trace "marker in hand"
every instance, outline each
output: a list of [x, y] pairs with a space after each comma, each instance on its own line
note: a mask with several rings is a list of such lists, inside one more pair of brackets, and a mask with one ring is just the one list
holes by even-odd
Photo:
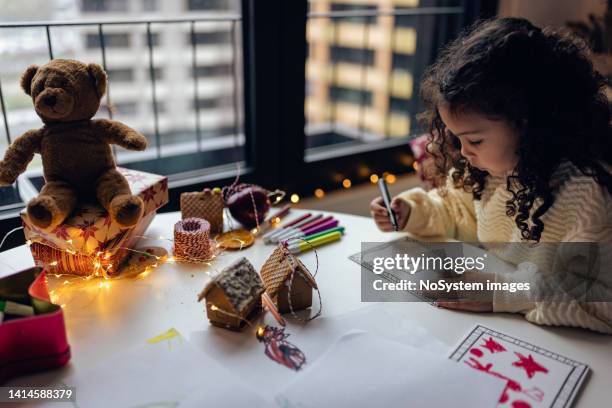
[[391, 223], [395, 231], [399, 230], [396, 218], [394, 213], [391, 208], [391, 198], [385, 181], [382, 177], [378, 179], [378, 184], [384, 204], [388, 213]]

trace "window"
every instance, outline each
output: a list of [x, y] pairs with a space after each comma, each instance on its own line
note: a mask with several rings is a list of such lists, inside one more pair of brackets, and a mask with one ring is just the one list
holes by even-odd
[[159, 7], [158, 4], [158, 0], [142, 0], [142, 10], [148, 12], [154, 11], [158, 11]]
[[[228, 31], [211, 31], [207, 32], [196, 32], [194, 36], [194, 42], [199, 45], [208, 44], [228, 43], [231, 41], [230, 32]], [[192, 40], [191, 34], [189, 32], [187, 35], [187, 40], [190, 44]]]
[[[199, 109], [215, 109], [227, 107], [231, 107], [233, 101], [231, 95], [220, 95], [220, 96], [208, 98], [198, 98], [198, 105]], [[195, 101], [193, 104], [193, 109], [196, 109]]]
[[[160, 34], [158, 33], [153, 33], [152, 31], [151, 36], [151, 43], [153, 47], [158, 47], [160, 44]], [[148, 34], [146, 33], [144, 34], [143, 35], [143, 42], [147, 47], [149, 43], [149, 41]]]
[[110, 82], [128, 82], [134, 80], [134, 73], [133, 69], [129, 68], [116, 68], [112, 69], [107, 69], [106, 71]]
[[228, 76], [232, 75], [232, 66], [229, 64], [215, 64], [213, 65], [201, 65], [196, 67], [195, 74], [198, 78], [215, 77], [224, 76]]
[[89, 12], [114, 12], [127, 11], [129, 2], [122, 0], [82, 0], [82, 10]]
[[331, 46], [331, 58], [333, 62], [345, 62], [358, 64], [362, 65], [374, 65], [374, 60], [375, 52], [371, 50], [365, 49], [360, 49], [336, 46]]
[[117, 114], [124, 115], [132, 115], [136, 113], [138, 108], [138, 104], [136, 102], [130, 101], [123, 101], [121, 102], [114, 102], [113, 104], [114, 110], [115, 110]]
[[[130, 39], [130, 35], [126, 33], [104, 33], [104, 43], [105, 47], [110, 48], [129, 48], [131, 44]], [[96, 48], [100, 48], [100, 36], [97, 34], [86, 34], [86, 42], [85, 46], [89, 49]]]
[[331, 99], [337, 102], [342, 102], [359, 105], [362, 104], [366, 105], [370, 105], [372, 101], [372, 93], [368, 91], [363, 91], [355, 89], [351, 89], [334, 86], [332, 86], [330, 90], [331, 92]]
[[229, 9], [229, 4], [228, 0], [187, 0], [188, 6], [188, 10], [192, 11], [207, 10], [224, 10]]

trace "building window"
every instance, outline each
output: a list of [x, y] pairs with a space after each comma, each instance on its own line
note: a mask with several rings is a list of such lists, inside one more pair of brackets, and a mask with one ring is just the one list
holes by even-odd
[[[159, 33], [151, 33], [151, 43], [153, 47], [156, 47], [160, 45], [160, 37]], [[143, 42], [147, 47], [148, 45], [148, 34], [146, 33], [144, 34], [143, 35]]]
[[232, 66], [229, 64], [215, 64], [217, 65], [199, 66], [196, 67], [195, 75], [199, 78], [226, 76], [232, 75]]
[[392, 61], [392, 65], [393, 69], [407, 70], [410, 71], [414, 65], [414, 56], [412, 55], [403, 54], [397, 53], [393, 53]]
[[133, 69], [129, 68], [117, 68], [113, 69], [108, 69], [106, 70], [108, 77], [111, 82], [129, 82], [134, 80], [134, 73]]
[[375, 54], [373, 50], [349, 48], [345, 47], [335, 46], [331, 48], [331, 57], [332, 61], [337, 62], [345, 62], [357, 64], [362, 65], [374, 65], [374, 58]]
[[188, 10], [192, 11], [211, 10], [227, 10], [230, 8], [228, 0], [187, 0], [187, 4]]
[[130, 101], [122, 101], [120, 102], [113, 102], [113, 106], [116, 113], [122, 115], [133, 115], [137, 113], [137, 108], [138, 106], [136, 102]]
[[123, 0], [82, 0], [82, 11], [91, 12], [109, 12], [128, 11], [128, 2]]
[[[108, 34], [104, 34], [104, 43], [105, 47], [110, 48], [129, 48], [131, 44], [130, 37], [129, 33], [110, 33]], [[85, 46], [89, 49], [96, 48], [100, 48], [100, 38], [98, 34], [86, 34], [86, 42]]]
[[141, 0], [143, 1], [142, 6], [142, 10], [147, 12], [156, 11], [159, 9], [157, 0]]
[[[229, 31], [211, 31], [209, 32], [196, 32], [194, 38], [195, 43], [199, 45], [210, 44], [229, 43], [231, 39]], [[190, 44], [192, 40], [191, 34], [189, 32], [187, 35], [187, 40]]]
[[[216, 97], [198, 98], [198, 109], [215, 109], [229, 107], [232, 105], [232, 99], [231, 95], [220, 95]], [[192, 104], [194, 110], [196, 109], [196, 105], [194, 101]]]
[[[155, 67], [153, 70], [153, 73], [155, 80], [159, 80], [163, 79], [163, 75], [164, 71], [163, 68], [159, 67]], [[146, 78], [149, 79], [150, 79], [150, 70], [147, 68], [145, 72]]]
[[372, 101], [372, 93], [369, 91], [364, 91], [356, 89], [352, 89], [334, 86], [330, 88], [331, 94], [331, 99], [335, 101], [361, 105], [370, 105]]

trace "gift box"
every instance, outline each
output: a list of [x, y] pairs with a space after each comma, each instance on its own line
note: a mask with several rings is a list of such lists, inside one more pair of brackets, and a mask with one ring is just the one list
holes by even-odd
[[63, 366], [69, 361], [71, 353], [66, 334], [62, 308], [51, 303], [46, 284], [45, 274], [38, 266], [0, 279], [0, 299], [33, 306], [35, 315], [27, 317], [16, 317], [8, 320], [6, 315], [4, 320], [0, 325], [0, 385], [15, 376], [27, 374]]
[[28, 241], [36, 265], [43, 267], [54, 273], [64, 273], [81, 275], [102, 274], [117, 274], [122, 263], [129, 256], [129, 249], [133, 248], [152, 221], [158, 209], [168, 202], [168, 190], [167, 177], [123, 168], [117, 168], [126, 178], [133, 194], [140, 196], [144, 203], [144, 212], [142, 218], [137, 225], [129, 229], [122, 229], [98, 203], [81, 204], [65, 222], [51, 231], [40, 230], [31, 223], [25, 211], [21, 214], [25, 237]]

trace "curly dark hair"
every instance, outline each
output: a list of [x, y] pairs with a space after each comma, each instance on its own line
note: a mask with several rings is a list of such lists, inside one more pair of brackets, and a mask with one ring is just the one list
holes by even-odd
[[[592, 177], [612, 194], [612, 177], [604, 165], [612, 163], [611, 109], [605, 93], [606, 80], [594, 70], [585, 44], [568, 33], [538, 28], [525, 19], [515, 18], [502, 18], [478, 22], [469, 28], [442, 50], [437, 60], [425, 73], [421, 87], [421, 96], [427, 109], [421, 117], [429, 128], [428, 152], [434, 156], [437, 182], [443, 187], [449, 174], [455, 187], [472, 193], [476, 200], [480, 200], [489, 173], [473, 167], [460, 154], [461, 145], [457, 137], [446, 131], [438, 110], [441, 103], [453, 113], [470, 112], [482, 114], [493, 120], [505, 120], [519, 130], [518, 163], [512, 175], [508, 177], [506, 189], [512, 193], [512, 198], [506, 202], [507, 215], [514, 218], [523, 239], [539, 242], [544, 226], [540, 218], [553, 204], [559, 187], [551, 185], [551, 177], [562, 162], [571, 162], [584, 174]], [[531, 227], [528, 220], [534, 203], [537, 207], [531, 216]]]

